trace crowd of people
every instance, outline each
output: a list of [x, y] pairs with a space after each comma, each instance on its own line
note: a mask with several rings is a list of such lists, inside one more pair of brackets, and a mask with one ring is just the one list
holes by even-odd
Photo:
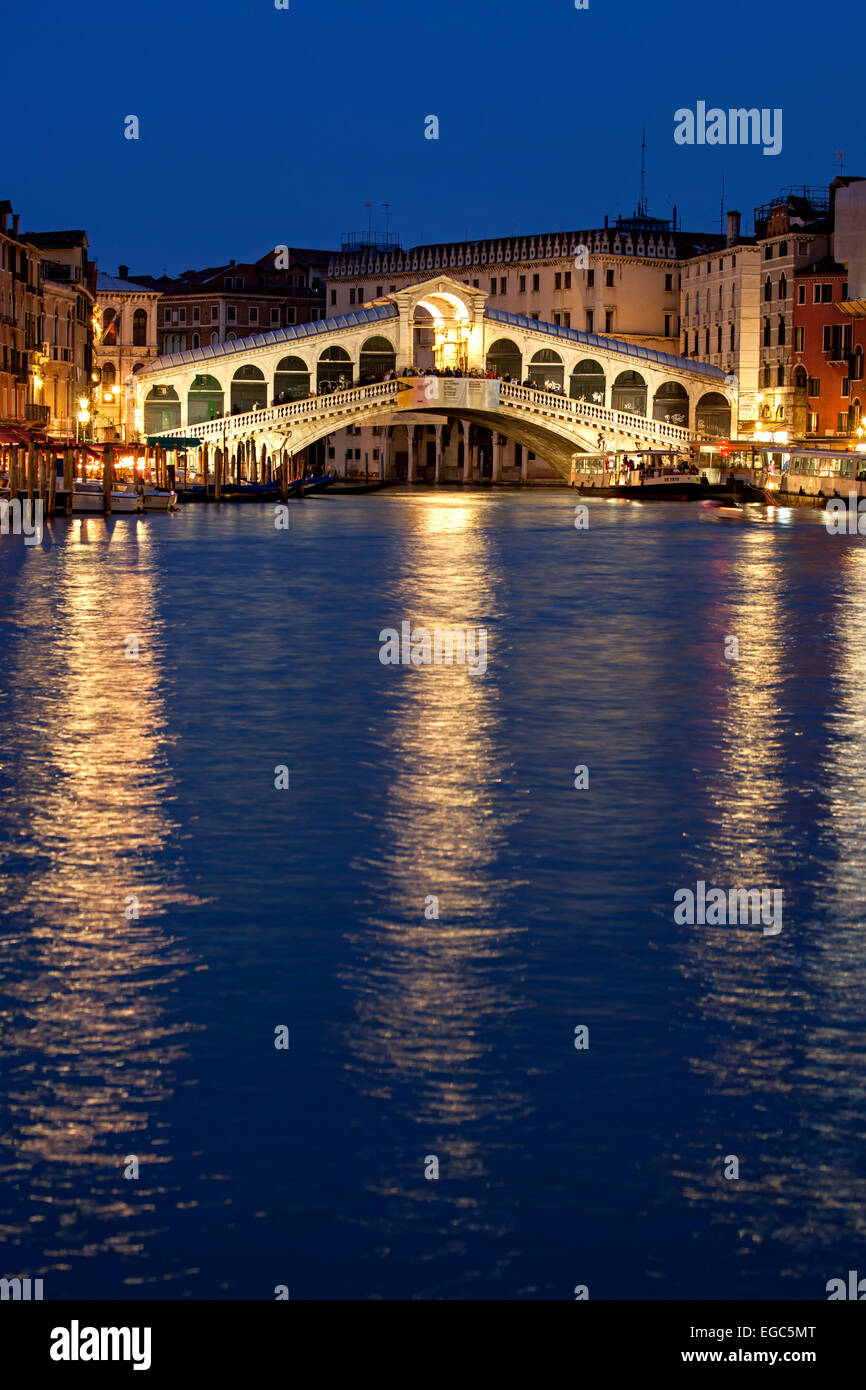
[[[287, 404], [297, 400], [329, 395], [335, 392], [392, 380], [411, 378], [449, 378], [490, 379], [560, 395], [566, 395], [563, 385], [552, 379], [537, 380], [528, 375], [522, 381], [518, 375], [507, 372], [498, 372], [491, 368], [485, 370], [475, 367], [464, 369], [459, 367], [427, 368], [410, 366], [402, 369], [391, 368], [382, 375], [368, 374], [356, 381], [351, 377], [341, 374], [334, 378], [324, 380], [304, 394], [295, 394], [284, 390], [276, 394], [271, 402], [272, 406]], [[235, 415], [265, 408], [265, 401], [258, 401], [251, 405], [233, 405], [231, 413]]]

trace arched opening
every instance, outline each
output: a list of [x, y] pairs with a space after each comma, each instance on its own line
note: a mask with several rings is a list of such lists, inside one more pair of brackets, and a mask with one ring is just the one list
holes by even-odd
[[231, 385], [231, 413], [245, 413], [267, 404], [267, 393], [264, 373], [257, 367], [249, 364], [239, 368], [234, 374]]
[[532, 357], [529, 368], [529, 377], [535, 387], [542, 390], [562, 390], [564, 383], [564, 368], [560, 355], [552, 349], [542, 349]]
[[143, 308], [139, 308], [134, 311], [133, 318], [133, 324], [132, 345], [137, 346], [146, 346], [147, 342], [147, 313]]
[[647, 385], [641, 374], [634, 371], [624, 371], [618, 375], [613, 385], [611, 396], [611, 405], [612, 409], [634, 414], [647, 415]]
[[493, 371], [496, 376], [501, 377], [511, 376], [519, 382], [522, 376], [522, 356], [519, 348], [513, 341], [506, 338], [501, 338], [492, 343], [487, 353], [486, 360], [487, 371]]
[[688, 428], [689, 420], [689, 401], [687, 392], [682, 384], [674, 382], [664, 382], [655, 393], [653, 403], [653, 419], [684, 428]]
[[109, 307], [103, 311], [102, 320], [102, 347], [117, 346], [117, 334], [118, 322], [115, 308]]
[[319, 359], [317, 366], [317, 391], [337, 389], [350, 386], [352, 382], [352, 367], [350, 355], [344, 348], [334, 346], [325, 350]]
[[394, 370], [396, 363], [396, 353], [390, 341], [384, 337], [378, 336], [367, 339], [361, 347], [359, 370], [359, 383], [363, 385], [371, 382], [382, 381], [388, 373]]
[[187, 411], [187, 420], [190, 425], [219, 417], [224, 413], [224, 393], [218, 380], [211, 375], [199, 375], [194, 378], [188, 394]]
[[148, 392], [144, 407], [144, 432], [149, 435], [156, 434], [179, 427], [181, 422], [181, 405], [177, 393], [173, 387], [164, 385], [156, 385]]
[[116, 372], [115, 365], [109, 361], [103, 364], [101, 371], [101, 381], [103, 388], [113, 389], [116, 381]]
[[731, 428], [731, 407], [725, 396], [718, 392], [704, 393], [697, 404], [695, 420], [697, 435], [703, 438], [729, 437]]
[[274, 403], [279, 404], [308, 397], [310, 393], [310, 372], [305, 362], [298, 357], [290, 356], [280, 360], [276, 366], [274, 378]]
[[606, 385], [604, 370], [599, 363], [591, 359], [585, 359], [575, 364], [570, 377], [570, 396], [575, 399], [581, 399], [601, 405], [605, 405]]
[[807, 388], [808, 380], [808, 375], [806, 370], [801, 364], [794, 370], [794, 386], [797, 391], [805, 393]]

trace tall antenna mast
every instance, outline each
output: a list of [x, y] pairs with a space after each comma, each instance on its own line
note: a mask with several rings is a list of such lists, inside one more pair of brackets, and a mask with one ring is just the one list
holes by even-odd
[[368, 211], [368, 245], [372, 245], [372, 204], [366, 201], [365, 206]]
[[724, 235], [725, 229], [725, 178], [723, 174], [722, 179], [721, 197], [720, 214], [720, 233]]
[[645, 127], [642, 131], [641, 160], [641, 173], [640, 196], [638, 215], [644, 217], [647, 215], [646, 197], [646, 150]]
[[389, 245], [390, 224], [391, 214], [390, 203], [384, 203], [383, 206], [385, 210], [386, 224], [386, 245]]

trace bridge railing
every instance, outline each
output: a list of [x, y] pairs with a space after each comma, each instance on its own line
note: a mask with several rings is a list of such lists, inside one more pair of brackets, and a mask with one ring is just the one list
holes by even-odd
[[502, 382], [500, 398], [502, 403], [512, 400], [548, 407], [572, 416], [577, 420], [589, 420], [612, 429], [631, 434], [640, 433], [677, 443], [690, 441], [693, 437], [690, 429], [673, 425], [631, 412], [620, 411], [588, 401], [575, 399], [556, 392], [546, 392], [520, 385]]
[[[218, 442], [224, 436], [263, 430], [279, 432], [281, 425], [290, 428], [291, 422], [318, 417], [336, 409], [372, 405], [397, 399], [400, 382], [395, 379], [364, 386], [348, 388], [244, 413], [224, 416], [162, 433], [163, 438], [195, 436], [204, 442]], [[629, 412], [620, 411], [588, 401], [503, 381], [500, 390], [500, 405], [525, 404], [573, 418], [576, 423], [590, 421], [600, 427], [629, 434], [639, 434], [674, 443], [686, 443], [693, 438], [691, 430]]]

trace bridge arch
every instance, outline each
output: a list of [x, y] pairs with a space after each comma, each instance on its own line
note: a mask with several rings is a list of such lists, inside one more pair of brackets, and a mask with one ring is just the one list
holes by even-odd
[[644, 377], [638, 372], [631, 369], [619, 373], [614, 382], [611, 395], [611, 407], [622, 412], [646, 416], [647, 412], [647, 385]]
[[285, 356], [277, 362], [274, 372], [273, 388], [275, 404], [307, 397], [310, 393], [310, 367], [302, 358], [295, 356]]
[[373, 336], [361, 344], [359, 366], [359, 380], [360, 384], [383, 380], [388, 372], [393, 371], [396, 365], [396, 351], [390, 339], [383, 336]]
[[695, 415], [695, 428], [699, 437], [730, 437], [731, 429], [731, 403], [721, 392], [707, 392], [702, 395], [697, 404]]
[[317, 365], [317, 389], [320, 393], [324, 389], [336, 389], [342, 386], [351, 385], [353, 379], [352, 360], [347, 350], [339, 346], [335, 345], [325, 349], [320, 355]]
[[569, 394], [573, 399], [590, 401], [604, 406], [606, 398], [606, 379], [604, 369], [601, 364], [593, 359], [583, 359], [576, 362], [570, 374]]
[[544, 348], [536, 352], [531, 359], [529, 367], [529, 377], [539, 389], [544, 389], [551, 383], [561, 389], [564, 387], [564, 368], [562, 358], [558, 352], [549, 348]]
[[177, 428], [181, 423], [181, 403], [177, 392], [172, 385], [159, 384], [153, 386], [146, 395], [144, 405], [144, 432], [148, 435]]
[[690, 405], [688, 393], [681, 383], [670, 381], [662, 383], [655, 392], [653, 399], [653, 419], [686, 428], [689, 426]]
[[187, 423], [191, 425], [221, 416], [224, 411], [224, 393], [222, 385], [213, 375], [199, 374], [192, 379], [187, 395]]
[[236, 370], [231, 381], [230, 404], [232, 413], [242, 413], [267, 405], [267, 389], [263, 371], [253, 364], [245, 364]]
[[500, 377], [512, 376], [516, 380], [522, 380], [522, 356], [519, 346], [512, 340], [508, 338], [500, 338], [491, 343], [486, 353], [486, 367]]

